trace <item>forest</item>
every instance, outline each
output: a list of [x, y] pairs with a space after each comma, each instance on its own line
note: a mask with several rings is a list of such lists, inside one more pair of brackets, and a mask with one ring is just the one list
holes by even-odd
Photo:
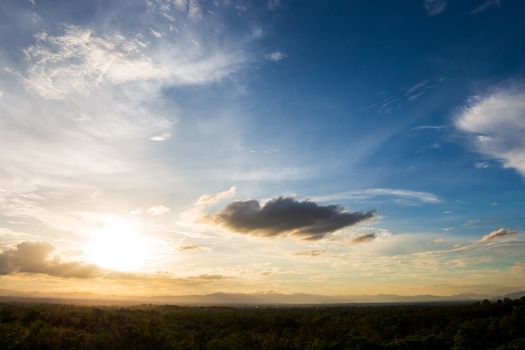
[[169, 305], [144, 305], [127, 307], [107, 306], [77, 306], [71, 305], [10, 302], [0, 303], [0, 349], [231, 349], [396, 349], [525, 349], [525, 297], [513, 300], [508, 299], [461, 304], [369, 305], [290, 307], [184, 307]]

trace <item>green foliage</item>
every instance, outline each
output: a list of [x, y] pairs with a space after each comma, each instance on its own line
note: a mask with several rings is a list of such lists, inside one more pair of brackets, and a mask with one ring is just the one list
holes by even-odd
[[272, 308], [187, 307], [147, 305], [127, 308], [111, 307], [98, 307], [21, 303], [0, 303], [0, 349], [152, 349], [156, 350], [171, 349], [248, 349], [252, 350], [281, 349], [315, 350], [328, 349], [499, 349], [525, 349], [525, 298], [518, 300], [485, 301], [467, 305], [358, 306], [346, 307]]

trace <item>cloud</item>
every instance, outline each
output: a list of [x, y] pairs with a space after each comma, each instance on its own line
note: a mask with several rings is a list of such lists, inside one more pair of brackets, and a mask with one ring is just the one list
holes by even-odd
[[486, 235], [485, 235], [478, 241], [481, 242], [487, 242], [491, 241], [495, 239], [498, 239], [502, 237], [509, 237], [516, 236], [517, 232], [516, 231], [512, 231], [508, 229], [504, 228], [500, 228], [500, 229], [495, 230]]
[[146, 3], [149, 8], [153, 10], [157, 10], [160, 14], [171, 22], [176, 23], [182, 20], [184, 18], [179, 18], [179, 16], [175, 16], [172, 10], [173, 9], [180, 14], [194, 22], [198, 22], [203, 19], [203, 13], [201, 4], [196, 0], [155, 0], [153, 1], [147, 1]]
[[471, 15], [476, 15], [484, 11], [493, 6], [500, 7], [502, 2], [502, 0], [488, 0], [483, 3], [470, 12]]
[[420, 126], [414, 127], [413, 130], [434, 130], [438, 131], [445, 127], [444, 125], [422, 125]]
[[197, 21], [202, 19], [202, 15], [201, 8], [199, 4], [196, 0], [189, 0], [188, 7], [188, 17], [193, 20]]
[[270, 53], [265, 55], [265, 58], [270, 61], [275, 62], [281, 61], [282, 60], [286, 58], [287, 56], [286, 54], [280, 51], [274, 51]]
[[263, 169], [256, 169], [246, 170], [235, 172], [231, 176], [233, 180], [242, 181], [275, 181], [303, 179], [310, 176], [311, 169], [307, 167], [276, 167], [270, 168], [266, 167]]
[[431, 193], [399, 189], [377, 188], [371, 188], [367, 189], [343, 192], [330, 195], [314, 197], [314, 200], [321, 201], [325, 201], [339, 199], [365, 200], [377, 197], [393, 197], [395, 201], [401, 204], [413, 204], [420, 202], [432, 204], [441, 202], [441, 199], [436, 195]]
[[475, 227], [482, 221], [479, 219], [472, 219], [462, 224], [462, 226], [467, 227]]
[[516, 169], [525, 178], [525, 89], [509, 88], [499, 90], [484, 97], [477, 97], [467, 106], [461, 112], [455, 120], [455, 125], [458, 129], [471, 135], [471, 141], [477, 151], [501, 161], [504, 167]]
[[444, 0], [424, 0], [424, 7], [428, 15], [431, 16], [437, 15], [441, 13], [446, 10], [447, 2]]
[[182, 245], [179, 247], [179, 251], [189, 251], [196, 250], [200, 248], [200, 246], [196, 245]]
[[322, 206], [310, 201], [299, 201], [289, 197], [277, 197], [262, 205], [256, 200], [237, 201], [229, 204], [218, 213], [205, 216], [204, 221], [220, 225], [232, 231], [266, 237], [272, 237], [290, 234], [306, 240], [317, 240], [345, 227], [350, 226], [374, 217], [375, 211], [361, 212], [349, 212], [339, 205]]
[[24, 50], [28, 67], [24, 80], [27, 88], [45, 98], [54, 99], [63, 99], [71, 95], [82, 95], [103, 84], [121, 85], [126, 83], [154, 81], [163, 86], [200, 85], [219, 80], [234, 70], [231, 64], [243, 59], [238, 54], [214, 53], [205, 55], [197, 48], [186, 47], [184, 57], [177, 52], [170, 52], [154, 47], [150, 47], [135, 37], [130, 38], [118, 33], [114, 34], [97, 35], [93, 30], [71, 25], [66, 27], [63, 35], [55, 36], [42, 32], [36, 35], [36, 43]]
[[234, 195], [236, 191], [236, 187], [232, 186], [227, 190], [221, 192], [210, 194], [205, 194], [199, 197], [195, 204], [198, 206], [207, 205], [218, 201], [224, 198]]
[[28, 88], [45, 98], [54, 99], [63, 99], [71, 94], [81, 94], [105, 82], [116, 84], [122, 84], [134, 81], [156, 79], [162, 78], [167, 72], [159, 65], [143, 53], [138, 41], [130, 40], [121, 35], [98, 36], [91, 30], [75, 26], [67, 26], [63, 35], [59, 36], [52, 36], [43, 31], [36, 36], [36, 43], [23, 50], [29, 65], [24, 82]]
[[168, 140], [171, 136], [171, 134], [166, 132], [164, 132], [157, 135], [150, 137], [149, 140], [153, 141], [160, 142]]
[[490, 167], [490, 164], [487, 162], [482, 161], [480, 162], [476, 162], [474, 163], [474, 167], [480, 169], [485, 169]]
[[362, 227], [357, 229], [352, 233], [348, 236], [347, 234], [347, 239], [344, 239], [347, 245], [352, 245], [364, 243], [386, 239], [392, 237], [392, 233], [385, 229], [370, 227]]
[[[0, 91], [6, 92], [1, 100], [0, 137], [3, 145], [16, 145], [16, 152], [10, 147], [0, 147], [0, 185], [6, 191], [0, 191], [0, 212], [10, 221], [9, 226], [24, 225], [24, 229], [36, 236], [29, 237], [19, 234], [8, 242], [48, 238], [54, 242], [64, 238], [77, 244], [90, 229], [97, 230], [95, 220], [88, 218], [78, 220], [79, 212], [118, 211], [140, 208], [147, 214], [147, 209], [136, 189], [145, 188], [161, 196], [166, 182], [151, 180], [167, 176], [177, 176], [185, 166], [168, 162], [162, 146], [148, 141], [166, 140], [180, 114], [185, 113], [185, 107], [179, 106], [165, 91], [171, 87], [196, 86], [217, 83], [240, 69], [244, 61], [245, 43], [235, 42], [222, 26], [194, 26], [187, 21], [174, 33], [169, 33], [166, 21], [141, 9], [139, 20], [112, 27], [109, 17], [136, 18], [129, 15], [130, 8], [143, 7], [144, 1], [134, 1], [133, 6], [116, 6], [108, 1], [80, 22], [84, 25], [63, 25], [50, 18], [64, 16], [73, 22], [76, 18], [50, 8], [40, 26], [28, 28], [23, 41], [13, 41], [0, 49]], [[86, 200], [88, 194], [98, 189], [105, 194], [95, 202]], [[141, 220], [146, 225], [160, 225], [159, 221], [148, 215]], [[154, 40], [149, 34], [149, 27], [164, 35]], [[220, 45], [209, 38], [216, 35], [222, 36]], [[199, 40], [200, 47], [190, 43], [190, 39]], [[141, 210], [135, 210], [130, 215], [141, 215]], [[220, 22], [222, 18], [217, 14], [213, 21]], [[195, 128], [192, 122], [184, 127]], [[161, 214], [157, 209], [151, 214]]]
[[389, 115], [404, 108], [405, 103], [412, 103], [424, 95], [430, 92], [435, 86], [441, 82], [440, 79], [430, 78], [425, 80], [417, 82], [410, 86], [402, 88], [401, 90], [393, 93], [384, 91], [378, 91], [382, 101], [368, 106], [367, 109], [375, 108], [378, 115]]
[[150, 27], [150, 32], [154, 37], [158, 39], [159, 38], [163, 37], [162, 33], [158, 32], [151, 28]]
[[228, 279], [228, 276], [221, 275], [215, 274], [204, 274], [195, 276], [186, 277], [190, 279], [201, 280], [217, 280]]
[[[231, 38], [236, 34], [224, 35], [220, 45], [209, 38], [224, 32], [213, 25], [208, 29], [185, 20], [173, 4], [167, 7], [165, 1], [148, 2], [146, 11], [141, 10], [140, 19], [117, 27], [111, 26], [113, 16], [128, 18], [132, 9], [144, 6], [144, 1], [133, 1], [133, 6], [117, 6], [107, 1], [96, 13], [85, 14], [90, 21], [81, 20], [83, 25], [64, 25], [49, 19], [56, 13], [49, 12], [41, 26], [27, 28], [27, 39], [34, 38], [29, 44], [27, 40], [13, 42], [0, 50], [0, 79], [0, 91], [6, 92], [2, 99], [2, 125], [0, 137], [4, 144], [17, 144], [16, 154], [3, 147], [0, 151], [0, 183], [9, 191], [31, 191], [38, 187], [88, 187], [95, 182], [103, 189], [116, 178], [111, 176], [117, 173], [121, 183], [136, 189], [137, 183], [130, 184], [126, 181], [133, 177], [136, 182], [151, 182], [152, 172], [160, 172], [171, 166], [160, 161], [153, 146], [143, 140], [167, 141], [179, 114], [184, 113], [184, 108], [175, 108], [164, 93], [170, 87], [201, 86], [222, 81], [241, 69], [246, 61], [246, 43]], [[160, 33], [168, 33], [173, 23], [164, 15], [175, 16], [179, 20], [177, 33], [152, 39], [150, 29]], [[200, 14], [212, 17], [210, 21], [222, 23], [222, 15], [204, 12]], [[193, 7], [193, 17], [198, 6], [195, 1], [185, 2], [187, 7]], [[13, 16], [24, 11], [21, 3], [13, 9]], [[200, 46], [193, 45], [190, 40], [199, 40]], [[23, 59], [7, 59], [12, 56]]]
[[375, 233], [365, 233], [367, 234], [363, 234], [353, 237], [352, 240], [353, 243], [360, 243], [367, 242], [375, 240], [379, 236]]
[[163, 205], [156, 205], [158, 206], [154, 206], [148, 209], [148, 213], [155, 216], [159, 216], [164, 215], [170, 212], [171, 210], [171, 209]]
[[325, 253], [327, 251], [323, 250], [309, 250], [307, 251], [302, 251], [294, 253], [294, 255], [303, 256], [309, 256], [313, 257], [321, 255]]
[[188, 7], [188, 0], [174, 0], [174, 4], [177, 10], [181, 11], [182, 12], [186, 12]]
[[75, 261], [71, 262], [62, 262], [58, 256], [53, 259], [49, 259], [50, 255], [55, 249], [53, 245], [43, 242], [24, 242], [18, 244], [15, 248], [9, 249], [4, 249], [0, 255], [0, 275], [5, 275], [17, 273], [41, 273], [59, 277], [90, 278], [100, 276], [104, 271], [95, 265]]
[[426, 93], [430, 90], [435, 86], [433, 79], [429, 79], [417, 83], [410, 87], [406, 89], [404, 93], [407, 100], [407, 101], [411, 102], [414, 101]]
[[136, 209], [135, 209], [129, 212], [130, 215], [137, 216], [142, 215], [142, 209], [138, 208]]

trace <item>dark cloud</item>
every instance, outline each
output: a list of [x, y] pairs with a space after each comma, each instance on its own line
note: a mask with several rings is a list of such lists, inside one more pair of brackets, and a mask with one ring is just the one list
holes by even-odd
[[278, 197], [271, 200], [262, 206], [257, 200], [236, 201], [229, 204], [218, 213], [206, 216], [205, 221], [221, 225], [235, 232], [251, 234], [268, 237], [290, 234], [309, 240], [318, 240], [333, 232], [343, 228], [374, 217], [375, 211], [359, 212], [349, 212], [339, 205], [322, 206], [310, 201], [299, 201], [289, 197]]
[[54, 246], [48, 243], [40, 242], [25, 242], [18, 244], [15, 248], [4, 250], [0, 255], [0, 275], [6, 275], [20, 272], [27, 273], [41, 273], [61, 277], [89, 278], [98, 276], [102, 274], [103, 270], [94, 265], [88, 264], [81, 262], [62, 262], [57, 256], [53, 259], [49, 259], [50, 254], [55, 250]]
[[518, 233], [516, 231], [512, 231], [508, 229], [504, 228], [500, 228], [500, 229], [495, 230], [484, 236], [480, 239], [480, 242], [488, 242], [494, 240], [494, 239], [506, 236], [514, 236]]
[[361, 234], [352, 238], [352, 243], [360, 243], [372, 241], [378, 238], [380, 236], [376, 233], [367, 233], [365, 234]]
[[294, 255], [303, 256], [309, 256], [313, 257], [321, 255], [325, 253], [325, 250], [310, 250], [306, 251], [302, 251], [294, 253]]

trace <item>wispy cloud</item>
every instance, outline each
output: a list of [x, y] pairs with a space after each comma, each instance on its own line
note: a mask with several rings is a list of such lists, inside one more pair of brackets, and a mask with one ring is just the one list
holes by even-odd
[[403, 200], [406, 202], [401, 202], [399, 203], [412, 204], [419, 202], [432, 204], [441, 202], [441, 199], [437, 195], [427, 192], [414, 191], [402, 189], [374, 188], [370, 188], [368, 189], [356, 190], [321, 196], [317, 196], [311, 197], [317, 201], [324, 201], [346, 199], [362, 201], [378, 197], [394, 198], [392, 200]]
[[203, 19], [202, 6], [200, 2], [196, 0], [176, 0], [172, 1], [168, 0], [156, 0], [152, 1], [146, 1], [147, 5], [149, 8], [158, 10], [162, 15], [173, 22], [177, 22], [177, 21], [173, 13], [174, 9], [187, 18], [193, 21], [197, 22]]
[[484, 161], [479, 161], [481, 162], [476, 162], [474, 163], [474, 167], [480, 169], [485, 169], [490, 167], [490, 164], [489, 163]]
[[440, 79], [432, 78], [423, 80], [414, 83], [410, 86], [401, 88], [397, 91], [393, 92], [380, 91], [381, 101], [368, 107], [367, 110], [372, 108], [377, 109], [378, 115], [390, 115], [396, 111], [400, 111], [405, 107], [407, 103], [412, 103], [429, 93], [440, 81]]
[[227, 190], [216, 193], [210, 194], [205, 194], [198, 198], [197, 202], [196, 200], [196, 205], [205, 205], [213, 203], [225, 198], [229, 197], [235, 194], [236, 192], [236, 188], [237, 187], [233, 186], [228, 189]]
[[321, 250], [317, 249], [318, 250], [312, 250], [302, 251], [294, 253], [294, 255], [303, 256], [308, 256], [315, 257], [321, 255], [325, 253], [325, 250]]
[[179, 247], [179, 251], [192, 251], [197, 250], [201, 247], [198, 245], [182, 245]]
[[24, 50], [28, 63], [28, 67], [24, 81], [28, 88], [45, 98], [54, 99], [62, 99], [70, 95], [84, 94], [88, 91], [104, 83], [117, 84], [123, 84], [135, 81], [157, 79], [164, 77], [167, 72], [158, 64], [141, 52], [141, 47], [137, 41], [127, 39], [119, 34], [105, 37], [97, 36], [91, 30], [73, 26], [66, 26], [64, 35], [58, 36], [52, 36], [43, 31], [36, 36], [37, 42]]
[[282, 60], [286, 58], [287, 56], [286, 54], [281, 51], [273, 51], [273, 52], [266, 54], [265, 57], [268, 60], [273, 62], [277, 62]]
[[344, 243], [342, 244], [346, 247], [351, 246], [358, 244], [367, 243], [376, 241], [379, 242], [388, 239], [392, 237], [392, 233], [385, 229], [367, 226], [362, 226], [343, 231], [335, 235], [338, 236], [333, 238], [333, 239], [336, 244]]
[[369, 242], [374, 240], [379, 236], [375, 233], [367, 233], [365, 234], [361, 234], [356, 236], [352, 238], [352, 242], [355, 243], [360, 243]]
[[516, 169], [525, 178], [525, 90], [521, 88], [502, 89], [482, 97], [478, 97], [468, 104], [455, 120], [455, 124], [458, 129], [472, 135], [471, 140], [477, 151], [502, 162], [504, 167]]
[[[5, 191], [0, 194], [0, 209], [3, 213], [61, 231], [72, 232], [74, 214], [49, 208], [72, 200], [78, 208], [94, 207], [93, 200], [85, 203], [81, 200], [96, 190], [103, 191], [105, 197], [96, 199], [100, 207], [126, 192], [126, 200], [132, 207], [120, 206], [126, 212], [144, 206], [139, 195], [129, 193], [145, 184], [154, 191], [163, 185], [151, 180], [161, 175], [171, 177], [174, 172], [172, 167], [161, 159], [160, 148], [166, 146], [147, 141], [161, 142], [168, 140], [183, 109], [167, 100], [166, 89], [202, 86], [224, 82], [246, 66], [246, 47], [226, 36], [219, 47], [213, 40], [202, 40], [211, 33], [188, 17], [209, 16], [196, 1], [183, 1], [178, 4], [184, 11], [171, 3], [168, 7], [163, 1], [136, 2], [142, 19], [130, 25], [113, 26], [106, 16], [128, 17], [130, 7], [115, 7], [109, 3], [81, 25], [56, 23], [48, 18], [55, 15], [50, 8], [46, 23], [37, 27], [31, 42], [2, 48], [0, 55], [0, 91], [9, 91], [0, 99], [2, 115], [0, 158], [0, 182]], [[24, 59], [18, 61], [5, 59], [11, 51]], [[121, 192], [117, 195], [111, 190], [117, 182]], [[28, 198], [38, 193], [41, 199]], [[10, 146], [16, 144], [16, 155]], [[222, 21], [217, 14], [213, 21]], [[200, 41], [200, 45], [193, 44], [192, 40]], [[214, 28], [213, 35], [219, 34]]]
[[486, 235], [485, 235], [481, 238], [479, 242], [487, 242], [503, 237], [509, 237], [516, 236], [518, 232], [510, 230], [506, 228], [501, 228], [496, 230], [495, 230]]
[[448, 3], [444, 0], [424, 0], [424, 3], [423, 3], [425, 10], [429, 16], [432, 16], [437, 15], [445, 11], [447, 4]]
[[502, 2], [502, 0], [487, 0], [470, 12], [471, 15], [476, 15], [482, 12], [483, 12], [491, 7], [495, 6], [496, 7], [500, 7]]
[[432, 130], [439, 131], [446, 127], [443, 125], [419, 125], [421, 126], [414, 127], [413, 130]]
[[158, 206], [154, 206], [148, 209], [148, 213], [155, 216], [159, 216], [164, 215], [170, 212], [171, 210], [170, 208], [163, 205], [156, 205]]
[[417, 83], [410, 87], [406, 89], [404, 93], [406, 97], [407, 101], [411, 102], [414, 101], [426, 93], [434, 87], [434, 81], [433, 79], [429, 79]]

